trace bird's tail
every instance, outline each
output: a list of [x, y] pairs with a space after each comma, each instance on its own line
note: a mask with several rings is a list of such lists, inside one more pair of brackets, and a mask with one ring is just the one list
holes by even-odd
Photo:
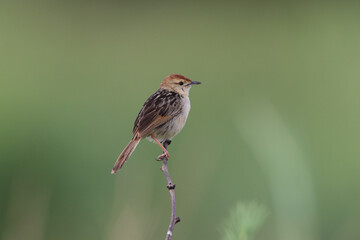
[[134, 136], [129, 143], [121, 153], [118, 158], [111, 172], [113, 174], [117, 172], [124, 164], [126, 161], [131, 155], [140, 141], [142, 139]]

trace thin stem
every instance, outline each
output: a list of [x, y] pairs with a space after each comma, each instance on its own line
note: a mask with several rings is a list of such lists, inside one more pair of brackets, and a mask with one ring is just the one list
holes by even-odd
[[[167, 160], [168, 160], [165, 155], [162, 160], [163, 160], [163, 164], [161, 168], [166, 178], [168, 185], [167, 183], [167, 187], [169, 190], [170, 195], [171, 199], [171, 216], [169, 225], [165, 240], [170, 240], [172, 236], [175, 224], [179, 222], [180, 222], [180, 218], [176, 217], [176, 204], [174, 188], [175, 190], [175, 184], [172, 183], [168, 170], [167, 165]], [[163, 144], [164, 148], [167, 149], [167, 146], [172, 142], [170, 141], [165, 141]]]

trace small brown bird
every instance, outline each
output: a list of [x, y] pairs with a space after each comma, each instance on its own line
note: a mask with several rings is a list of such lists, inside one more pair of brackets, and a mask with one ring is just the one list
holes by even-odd
[[164, 152], [162, 155], [158, 156], [159, 159], [165, 156], [169, 159], [169, 153], [162, 145], [165, 141], [170, 140], [181, 131], [185, 124], [190, 110], [189, 92], [192, 85], [199, 84], [201, 82], [192, 81], [184, 76], [179, 74], [171, 74], [164, 79], [159, 88], [154, 94], [147, 99], [139, 113], [135, 121], [133, 129], [133, 136], [131, 140], [119, 156], [112, 170], [112, 174], [116, 173], [124, 164], [133, 152], [140, 141], [145, 138], [151, 141], [155, 141], [160, 146]]

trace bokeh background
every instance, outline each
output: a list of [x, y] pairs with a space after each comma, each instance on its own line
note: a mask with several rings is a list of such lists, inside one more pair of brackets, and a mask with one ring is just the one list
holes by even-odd
[[146, 141], [142, 142], [122, 170], [116, 176], [109, 173], [118, 155], [131, 138], [132, 124], [143, 103], [158, 87], [163, 78], [170, 73], [180, 73], [203, 84], [191, 90], [192, 109], [186, 126], [169, 147], [171, 155], [169, 170], [176, 185], [177, 211], [182, 220], [175, 228], [174, 239], [221, 239], [222, 227], [236, 203], [257, 202], [266, 208], [270, 214], [256, 233], [255, 239], [279, 240], [360, 239], [360, 126], [359, 92], [360, 88], [360, 2], [327, 2], [245, 1], [153, 2], [131, 1], [1, 1], [0, 13], [0, 239], [8, 240], [113, 239], [164, 239], [170, 215], [170, 202], [165, 179], [154, 158], [162, 152], [157, 146]]

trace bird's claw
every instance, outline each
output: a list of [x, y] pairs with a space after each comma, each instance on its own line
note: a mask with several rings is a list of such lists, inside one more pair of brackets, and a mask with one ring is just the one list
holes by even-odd
[[156, 160], [159, 161], [163, 161], [164, 156], [165, 157], [167, 161], [169, 158], [169, 154], [165, 153], [164, 153], [160, 155], [159, 155]]

